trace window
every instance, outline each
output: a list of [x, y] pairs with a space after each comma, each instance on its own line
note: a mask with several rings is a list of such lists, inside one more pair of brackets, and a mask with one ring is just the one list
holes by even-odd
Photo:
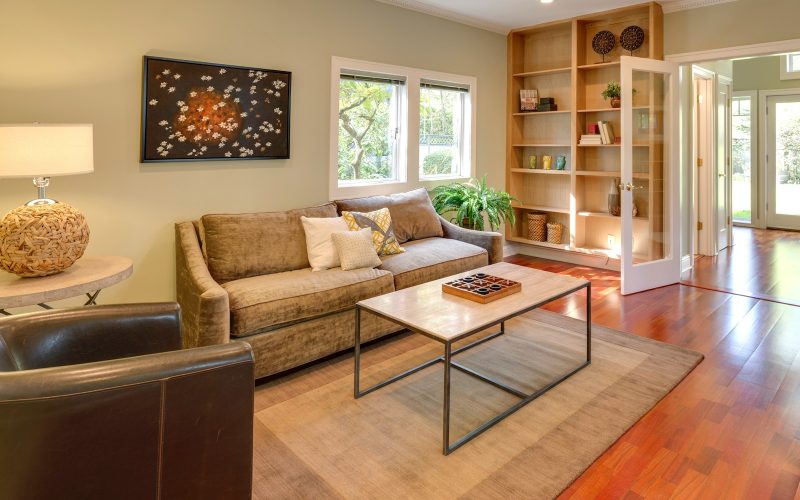
[[331, 168], [329, 194], [331, 199], [389, 193], [427, 185], [434, 181], [464, 179], [474, 176], [475, 139], [476, 131], [474, 112], [476, 96], [476, 78], [333, 57], [332, 62], [331, 123]]
[[420, 91], [420, 116], [419, 147], [420, 179], [450, 178], [463, 176], [462, 165], [469, 163], [469, 138], [465, 128], [469, 123], [466, 119], [470, 88], [426, 81], [422, 81]]
[[750, 95], [734, 95], [732, 103], [732, 213], [734, 222], [744, 224], [752, 224], [752, 196], [754, 167], [752, 163], [753, 155], [753, 118], [751, 111], [753, 100]]
[[792, 53], [792, 54], [781, 55], [781, 67], [780, 78], [781, 80], [800, 79], [800, 53]]
[[338, 136], [338, 179], [341, 184], [363, 184], [399, 180], [398, 160], [401, 119], [401, 104], [403, 100], [401, 89], [404, 81], [389, 77], [377, 77], [343, 73], [340, 77], [339, 85]]

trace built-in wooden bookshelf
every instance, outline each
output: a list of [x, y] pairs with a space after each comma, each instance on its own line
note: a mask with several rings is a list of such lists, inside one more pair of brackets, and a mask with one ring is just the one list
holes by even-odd
[[[578, 142], [591, 123], [601, 120], [609, 122], [618, 137], [622, 133], [620, 109], [613, 108], [600, 96], [609, 81], [621, 81], [620, 55], [629, 55], [619, 45], [603, 60], [591, 49], [592, 37], [601, 30], [611, 31], [617, 38], [626, 26], [637, 25], [645, 31], [645, 43], [632, 55], [663, 60], [662, 9], [653, 2], [557, 22], [514, 30], [508, 36], [508, 67], [506, 188], [518, 201], [515, 205], [516, 223], [507, 227], [507, 240], [527, 245], [533, 250], [544, 250], [544, 256], [558, 258], [560, 251], [615, 260], [621, 236], [621, 218], [608, 213], [608, 194], [613, 184], [621, 179], [621, 144], [582, 145]], [[660, 191], [664, 179], [654, 155], [664, 154], [654, 137], [652, 128], [633, 134], [634, 185], [633, 198], [639, 212], [633, 220], [635, 259], [653, 259], [658, 250], [648, 247], [649, 238], [644, 235], [660, 230], [658, 217], [650, 217], [663, 201]], [[527, 216], [529, 212], [547, 213], [548, 220], [564, 224], [563, 240], [556, 245], [527, 239]], [[634, 114], [650, 115], [656, 105], [651, 95], [654, 83], [641, 75], [640, 80], [634, 79]], [[521, 112], [520, 105], [520, 89], [537, 89], [539, 97], [553, 97], [559, 110], [549, 112]], [[539, 165], [543, 155], [566, 156], [567, 171], [528, 169], [530, 155], [536, 155]]]

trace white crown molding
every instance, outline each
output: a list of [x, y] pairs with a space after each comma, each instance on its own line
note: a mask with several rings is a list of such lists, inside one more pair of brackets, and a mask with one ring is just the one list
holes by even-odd
[[745, 58], [787, 53], [800, 51], [800, 39], [792, 39], [780, 41], [714, 49], [666, 55], [664, 60], [679, 64], [689, 64], [717, 60]]
[[662, 9], [665, 14], [679, 11], [711, 6], [731, 2], [736, 0], [670, 0], [660, 2]]
[[378, 2], [434, 16], [503, 35], [507, 35], [510, 30], [510, 28], [483, 20], [458, 14], [447, 10], [431, 6], [415, 0], [377, 0]]

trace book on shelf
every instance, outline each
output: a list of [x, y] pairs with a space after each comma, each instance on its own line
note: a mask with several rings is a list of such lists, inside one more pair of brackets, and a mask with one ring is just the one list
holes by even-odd
[[536, 111], [536, 108], [539, 103], [538, 95], [538, 91], [534, 90], [522, 89], [520, 92], [520, 109], [522, 112], [531, 111]]
[[612, 124], [607, 121], [598, 121], [597, 124], [603, 145], [615, 144], [616, 137], [614, 134]]

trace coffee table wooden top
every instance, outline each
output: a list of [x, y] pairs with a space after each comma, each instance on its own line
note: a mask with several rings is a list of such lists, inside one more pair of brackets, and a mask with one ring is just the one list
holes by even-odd
[[[357, 305], [368, 311], [376, 313], [442, 342], [453, 341], [468, 336], [478, 330], [494, 325], [507, 318], [561, 295], [573, 292], [587, 285], [588, 281], [574, 277], [538, 270], [502, 262], [361, 301]], [[482, 304], [444, 293], [440, 285], [458, 277], [471, 275], [479, 272], [493, 275], [522, 283], [522, 291], [487, 304]]]
[[131, 258], [116, 256], [85, 256], [78, 260], [71, 267], [60, 273], [43, 277], [23, 278], [0, 270], [0, 309], [21, 307], [54, 301], [77, 296], [97, 291], [127, 279], [132, 273], [133, 264]]

